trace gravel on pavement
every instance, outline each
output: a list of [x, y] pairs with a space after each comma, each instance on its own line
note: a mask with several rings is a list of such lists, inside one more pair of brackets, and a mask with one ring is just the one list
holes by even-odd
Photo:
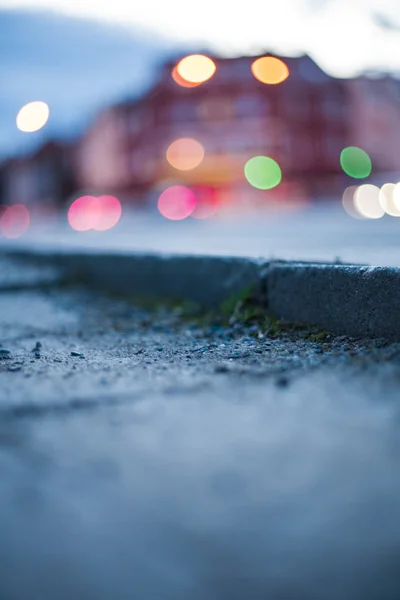
[[259, 323], [220, 323], [186, 315], [180, 307], [144, 309], [123, 300], [76, 288], [0, 292], [0, 599], [5, 600], [111, 600], [226, 600], [326, 600], [397, 600], [400, 596], [399, 556], [400, 550], [399, 412], [400, 344], [332, 337], [321, 332], [267, 327]]

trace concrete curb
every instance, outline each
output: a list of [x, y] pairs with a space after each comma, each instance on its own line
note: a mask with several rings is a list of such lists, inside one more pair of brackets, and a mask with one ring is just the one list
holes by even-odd
[[315, 325], [333, 333], [361, 337], [381, 337], [400, 340], [400, 269], [349, 265], [283, 264], [275, 264], [270, 267], [267, 280], [268, 290], [268, 301], [270, 310], [278, 316], [287, 320]]
[[16, 259], [62, 268], [67, 280], [79, 280], [94, 288], [148, 299], [161, 297], [170, 300], [183, 300], [194, 303], [206, 309], [218, 306], [225, 300], [251, 287], [265, 305], [266, 310], [283, 319], [301, 324], [316, 326], [336, 334], [358, 337], [381, 337], [400, 340], [400, 269], [349, 265], [293, 263], [225, 257], [119, 253], [89, 251], [84, 253], [71, 250], [66, 253], [34, 250], [8, 252], [3, 255]]
[[248, 288], [252, 288], [256, 294], [261, 294], [268, 262], [264, 260], [224, 257], [126, 253], [120, 253], [89, 251], [84, 253], [71, 251], [67, 252], [25, 251], [8, 252], [3, 255], [15, 260], [39, 264], [43, 267], [47, 265], [56, 266], [64, 273], [64, 280], [80, 281], [97, 289], [144, 299], [163, 298], [173, 301], [183, 300], [194, 303], [206, 309], [216, 307], [228, 298]]

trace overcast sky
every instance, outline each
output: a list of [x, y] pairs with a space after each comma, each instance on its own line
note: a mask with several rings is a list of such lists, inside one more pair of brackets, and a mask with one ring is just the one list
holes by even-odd
[[118, 22], [131, 26], [140, 25], [149, 30], [184, 41], [198, 42], [226, 55], [257, 52], [265, 49], [290, 54], [307, 51], [328, 71], [339, 76], [349, 76], [366, 68], [382, 68], [400, 71], [400, 32], [395, 30], [398, 0], [135, 0], [2, 0], [2, 7], [12, 7], [49, 8], [70, 14]]

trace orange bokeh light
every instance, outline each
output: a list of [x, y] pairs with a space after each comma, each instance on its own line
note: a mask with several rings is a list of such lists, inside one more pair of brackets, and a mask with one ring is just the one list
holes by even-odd
[[3, 235], [8, 238], [13, 239], [20, 237], [27, 231], [30, 225], [30, 214], [26, 206], [20, 204], [16, 204], [5, 208], [1, 215], [0, 222], [0, 230]]
[[180, 76], [177, 69], [177, 66], [175, 66], [171, 73], [171, 75], [175, 82], [179, 85], [183, 87], [189, 88], [193, 88], [198, 86], [201, 85], [201, 81], [200, 83], [194, 83], [187, 81]]
[[162, 192], [158, 200], [158, 209], [162, 216], [170, 220], [182, 220], [190, 216], [193, 212], [195, 210], [197, 201], [194, 192], [185, 186], [171, 186]]
[[214, 74], [216, 70], [216, 65], [209, 57], [199, 54], [194, 54], [184, 57], [178, 64], [176, 68], [179, 76], [186, 82], [193, 84], [200, 84], [210, 79]]
[[289, 76], [289, 69], [283, 61], [274, 57], [261, 57], [254, 61], [251, 66], [251, 70], [255, 78], [265, 84], [274, 85], [284, 82]]
[[201, 163], [204, 157], [204, 149], [202, 145], [194, 139], [188, 138], [180, 138], [172, 143], [168, 148], [166, 154], [166, 158], [170, 165], [176, 169], [186, 171], [193, 169]]
[[116, 225], [121, 217], [122, 209], [119, 200], [113, 196], [106, 195], [101, 197], [87, 196], [83, 196], [75, 200], [71, 205], [68, 212], [68, 221], [71, 227], [77, 231], [87, 231], [91, 229], [98, 231], [104, 231], [110, 229]]

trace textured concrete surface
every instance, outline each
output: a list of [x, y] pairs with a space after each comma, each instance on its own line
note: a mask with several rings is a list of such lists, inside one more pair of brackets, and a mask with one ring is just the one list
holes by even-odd
[[0, 290], [24, 289], [28, 288], [47, 287], [53, 286], [61, 282], [64, 277], [63, 268], [49, 264], [25, 264], [24, 261], [4, 257], [0, 255]]
[[348, 266], [335, 265], [277, 264], [270, 267], [268, 274], [268, 303], [270, 308], [278, 317], [318, 326], [340, 334], [373, 337], [383, 337], [400, 340], [400, 270], [392, 268]]
[[268, 262], [260, 259], [196, 256], [106, 253], [97, 251], [82, 253], [70, 249], [68, 253], [35, 250], [22, 252], [15, 251], [11, 256], [32, 261], [36, 269], [52, 269], [62, 277], [75, 281], [79, 280], [94, 288], [115, 292], [138, 298], [180, 300], [194, 303], [206, 309], [220, 306], [222, 302], [251, 289], [265, 307], [266, 315], [269, 310], [278, 317], [292, 322], [317, 326], [340, 335], [351, 335], [361, 337], [383, 337], [393, 340], [400, 340], [400, 269], [357, 265]]
[[23, 265], [27, 263], [37, 270], [51, 268], [67, 281], [78, 281], [97, 289], [143, 299], [176, 301], [181, 300], [194, 303], [204, 308], [216, 307], [229, 298], [251, 288], [257, 294], [262, 295], [264, 287], [264, 276], [268, 263], [261, 259], [252, 259], [233, 257], [190, 256], [136, 253], [124, 253], [112, 251], [107, 253], [96, 250], [82, 252], [71, 249], [65, 253], [59, 250], [52, 252], [37, 249], [3, 252], [3, 260], [19, 261]]
[[263, 321], [223, 325], [187, 318], [179, 309], [150, 312], [94, 292], [73, 289], [0, 293], [0, 509], [0, 598], [5, 600], [80, 599], [260, 600], [265, 598], [303, 600], [399, 600], [398, 558], [400, 550], [399, 415], [400, 345], [322, 336], [305, 331], [277, 331]]

